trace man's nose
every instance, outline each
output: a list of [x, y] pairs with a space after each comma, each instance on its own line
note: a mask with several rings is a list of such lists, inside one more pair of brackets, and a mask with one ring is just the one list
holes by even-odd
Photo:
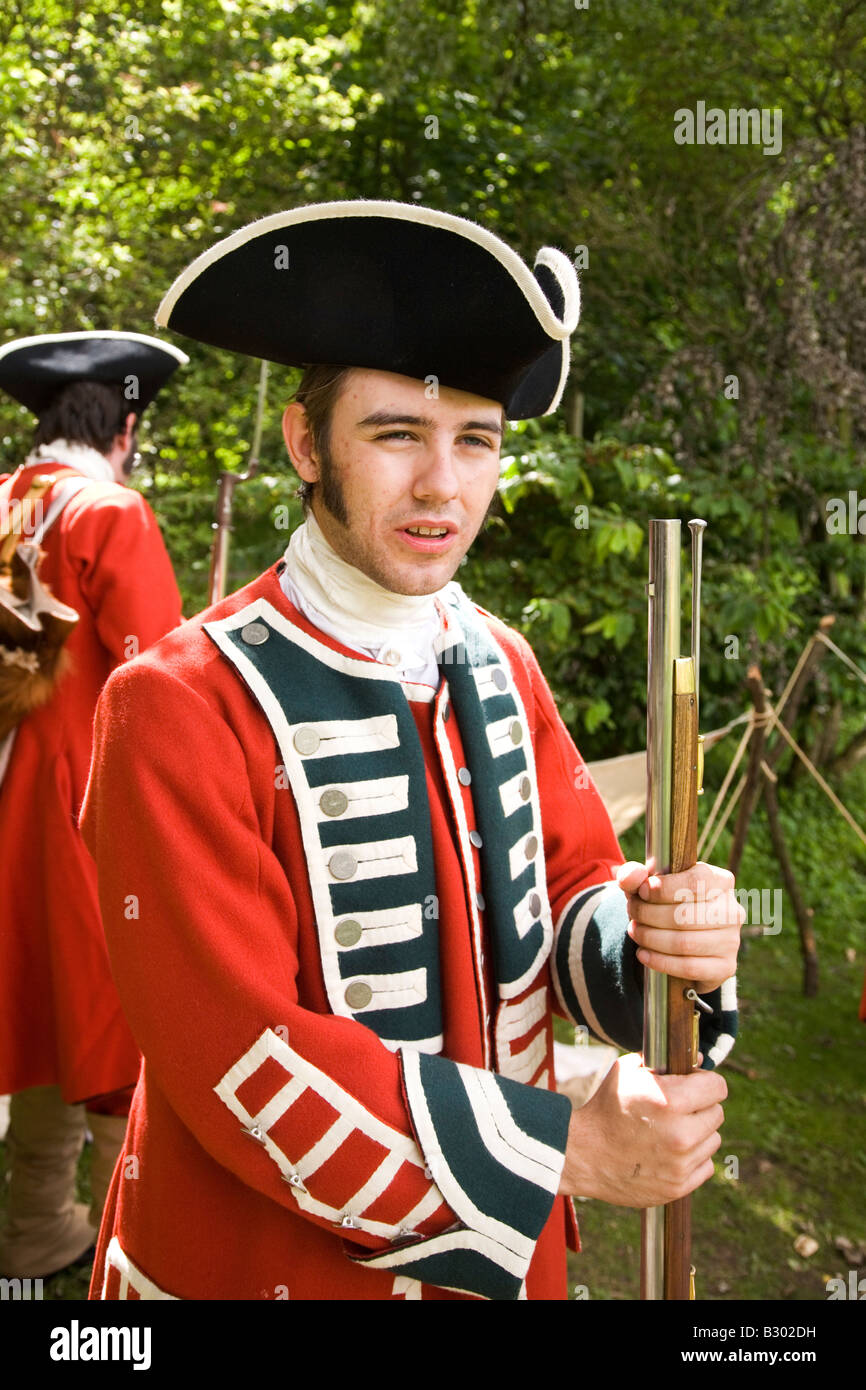
[[441, 503], [449, 501], [459, 494], [459, 479], [451, 440], [433, 440], [427, 446], [420, 460], [414, 483], [413, 493], [415, 497]]

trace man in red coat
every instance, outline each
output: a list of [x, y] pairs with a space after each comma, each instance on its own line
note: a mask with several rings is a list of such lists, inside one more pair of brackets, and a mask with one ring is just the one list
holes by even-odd
[[[109, 672], [180, 623], [180, 598], [154, 514], [141, 494], [128, 488], [141, 412], [186, 355], [143, 334], [84, 332], [17, 340], [0, 348], [0, 386], [38, 416], [33, 452], [18, 470], [0, 481], [0, 531], [28, 530], [22, 501], [38, 479], [42, 517], [56, 517], [43, 537], [39, 579], [79, 616], [66, 644], [67, 668], [49, 702], [26, 716], [0, 744], [0, 876], [3, 885], [0, 930], [0, 1093], [11, 1093], [9, 1143], [11, 1163], [7, 1226], [0, 1241], [0, 1273], [23, 1277], [49, 1275], [80, 1256], [94, 1240], [107, 1187], [125, 1127], [129, 1090], [139, 1071], [139, 1053], [121, 1012], [105, 949], [93, 864], [76, 826], [90, 763], [93, 711]], [[91, 1212], [74, 1201], [76, 1164], [84, 1141], [85, 1115], [93, 1136]]]
[[[284, 417], [284, 435], [311, 509], [279, 563], [111, 677], [101, 700], [82, 829], [98, 863], [105, 927], [118, 989], [145, 1060], [100, 1235], [91, 1296], [112, 1299], [563, 1299], [566, 1244], [576, 1245], [572, 1194], [640, 1207], [679, 1198], [710, 1177], [726, 1085], [712, 1069], [732, 1044], [736, 947], [742, 918], [730, 875], [706, 865], [660, 880], [622, 860], [609, 820], [525, 640], [471, 603], [452, 578], [496, 491], [503, 420], [546, 413], [560, 400], [577, 311], [577, 279], [562, 253], [545, 247], [532, 270], [485, 229], [440, 212], [390, 203], [336, 203], [279, 214], [239, 231], [187, 268], [163, 302], [157, 321], [208, 341], [312, 366]], [[703, 1070], [684, 1077], [653, 1077], [634, 1056], [620, 1060], [593, 1100], [576, 1113], [554, 1088], [552, 1010], [631, 1050], [640, 1047], [643, 965], [692, 978], [707, 995]], [[711, 922], [675, 904], [686, 879], [714, 904]], [[112, 831], [122, 814], [134, 830], [119, 846]]]

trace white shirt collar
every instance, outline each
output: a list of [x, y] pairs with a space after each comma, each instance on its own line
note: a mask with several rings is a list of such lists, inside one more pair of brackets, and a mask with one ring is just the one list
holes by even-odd
[[106, 458], [95, 449], [83, 444], [57, 439], [47, 444], [39, 445], [29, 456], [24, 466], [44, 461], [67, 464], [83, 475], [96, 481], [112, 482], [116, 480], [112, 467]]
[[369, 655], [396, 670], [404, 680], [438, 687], [439, 675], [434, 644], [443, 623], [436, 595], [402, 595], [385, 589], [342, 558], [333, 550], [311, 513], [293, 534], [285, 553], [285, 567], [279, 579], [284, 595], [318, 628], [351, 649]]

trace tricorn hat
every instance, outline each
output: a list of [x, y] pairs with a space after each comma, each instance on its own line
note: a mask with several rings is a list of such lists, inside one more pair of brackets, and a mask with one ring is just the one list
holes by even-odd
[[37, 417], [43, 413], [52, 398], [61, 388], [74, 381], [89, 380], [124, 386], [131, 411], [140, 415], [178, 366], [189, 361], [187, 355], [171, 344], [146, 335], [108, 330], [89, 330], [69, 333], [41, 335], [14, 340], [0, 346], [0, 388], [24, 405]]
[[156, 323], [211, 345], [290, 366], [326, 364], [372, 368], [430, 381], [501, 402], [510, 420], [547, 414], [558, 406], [568, 373], [570, 336], [578, 322], [580, 298], [576, 272], [564, 253], [546, 246], [537, 253], [533, 270], [500, 238], [474, 222], [440, 211], [400, 202], [355, 200], [309, 205], [268, 216], [234, 232], [193, 261], [175, 281], [158, 308]]

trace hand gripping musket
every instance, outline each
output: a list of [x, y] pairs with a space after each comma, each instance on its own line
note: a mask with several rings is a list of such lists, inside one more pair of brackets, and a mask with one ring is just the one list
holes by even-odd
[[[706, 523], [697, 519], [688, 523], [692, 534], [692, 608], [691, 657], [680, 657], [680, 520], [654, 520], [649, 523], [649, 583], [647, 759], [648, 774], [646, 852], [658, 874], [679, 873], [695, 864], [697, 857], [697, 797], [702, 781], [702, 750], [698, 727], [700, 589], [702, 536]], [[645, 968], [644, 1013], [644, 1062], [659, 1073], [690, 1074], [697, 1059], [698, 1008], [708, 1010], [691, 983]], [[641, 1298], [649, 1300], [687, 1300], [695, 1296], [691, 1263], [690, 1196], [642, 1212]]]
[[259, 383], [256, 420], [253, 440], [246, 472], [222, 471], [220, 477], [215, 520], [212, 524], [215, 535], [212, 549], [207, 601], [212, 604], [224, 597], [226, 586], [234, 491], [238, 483], [252, 479], [257, 474], [268, 372], [268, 363], [262, 360]]

